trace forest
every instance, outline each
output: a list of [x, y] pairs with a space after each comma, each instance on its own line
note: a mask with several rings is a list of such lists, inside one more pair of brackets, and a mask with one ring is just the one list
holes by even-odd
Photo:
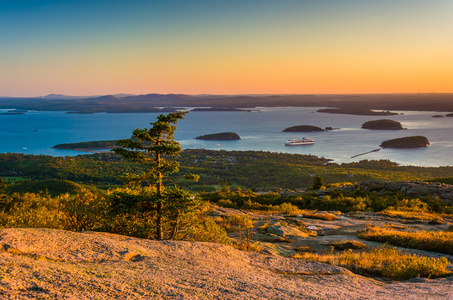
[[[430, 181], [435, 180], [448, 183], [453, 177], [453, 167], [429, 167], [401, 166], [387, 160], [374, 161], [369, 159], [353, 163], [336, 164], [325, 158], [308, 155], [277, 153], [258, 151], [238, 151], [187, 149], [180, 153], [178, 157], [169, 159], [177, 160], [180, 164], [180, 171], [168, 178], [169, 183], [178, 185], [194, 191], [212, 191], [219, 190], [221, 185], [226, 181], [229, 186], [258, 191], [269, 191], [281, 189], [301, 189], [310, 187], [316, 174], [320, 174], [326, 183], [357, 182], [368, 180], [414, 181]], [[72, 157], [56, 157], [41, 155], [28, 155], [16, 153], [10, 153], [0, 154], [0, 175], [8, 184], [10, 189], [15, 185], [22, 185], [25, 192], [28, 185], [20, 182], [53, 179], [60, 179], [69, 180], [85, 186], [100, 189], [105, 189], [123, 186], [122, 174], [127, 173], [133, 174], [143, 172], [144, 167], [138, 164], [133, 164], [110, 152], [80, 155]], [[198, 182], [186, 180], [183, 176], [190, 173], [201, 176]], [[40, 192], [34, 189], [28, 192]]]

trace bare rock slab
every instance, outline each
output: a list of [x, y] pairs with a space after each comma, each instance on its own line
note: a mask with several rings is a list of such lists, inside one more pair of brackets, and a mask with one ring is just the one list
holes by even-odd
[[240, 251], [229, 246], [209, 243], [176, 241], [156, 241], [133, 238], [111, 234], [91, 232], [77, 233], [60, 230], [30, 228], [26, 229], [0, 229], [0, 243], [10, 246], [0, 248], [0, 294], [2, 299], [405, 299], [453, 299], [453, 278], [404, 282], [389, 284], [356, 275], [343, 268], [320, 263]]

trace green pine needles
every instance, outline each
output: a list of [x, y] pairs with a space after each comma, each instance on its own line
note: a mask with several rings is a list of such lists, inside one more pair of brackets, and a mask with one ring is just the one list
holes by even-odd
[[135, 183], [148, 182], [156, 186], [156, 199], [149, 199], [150, 202], [155, 202], [157, 206], [156, 209], [156, 232], [158, 241], [162, 239], [162, 224], [164, 196], [163, 189], [163, 178], [179, 170], [179, 163], [175, 161], [170, 161], [165, 158], [169, 156], [178, 156], [182, 149], [174, 137], [177, 122], [182, 119], [187, 112], [178, 111], [164, 115], [162, 114], [157, 117], [157, 121], [149, 124], [153, 127], [142, 129], [138, 128], [133, 131], [131, 139], [119, 140], [116, 144], [122, 147], [111, 150], [131, 162], [141, 164], [147, 167], [144, 173], [137, 175], [133, 175], [127, 174], [124, 178], [126, 182], [130, 184]]

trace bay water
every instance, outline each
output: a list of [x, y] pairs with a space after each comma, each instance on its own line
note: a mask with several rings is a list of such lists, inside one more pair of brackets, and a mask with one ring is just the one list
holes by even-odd
[[[446, 115], [446, 112], [400, 111], [398, 115], [386, 117], [317, 113], [318, 108], [277, 107], [275, 108], [260, 108], [253, 112], [227, 111], [220, 112], [210, 111], [193, 111], [186, 115], [184, 120], [179, 121], [175, 137], [183, 149], [192, 148], [199, 148], [219, 150], [248, 150], [306, 154], [310, 154], [332, 159], [337, 163], [352, 162], [365, 159], [372, 160], [387, 159], [403, 165], [430, 166], [453, 166], [453, 117], [433, 118], [433, 115]], [[123, 113], [69, 114], [65, 112], [45, 111], [30, 111], [23, 114], [6, 114], [0, 115], [0, 153], [12, 152], [38, 155], [69, 156], [85, 154], [77, 151], [52, 149], [55, 144], [129, 138], [135, 128], [150, 128], [150, 122], [154, 122], [158, 113]], [[415, 135], [426, 136], [430, 142], [429, 147], [412, 149], [385, 149], [353, 158], [351, 156], [377, 149], [384, 140]], [[364, 122], [385, 118], [401, 122], [405, 130], [374, 130], [360, 129]], [[198, 136], [218, 132], [235, 132], [241, 136], [241, 140], [227, 141], [207, 141], [194, 139]], [[323, 128], [332, 127], [337, 129], [328, 131], [308, 133], [292, 133], [282, 132], [285, 128], [297, 125], [311, 125]], [[284, 145], [285, 141], [292, 138], [299, 139], [305, 136], [316, 140], [314, 145], [288, 147]], [[0, 109], [0, 114], [8, 111]]]

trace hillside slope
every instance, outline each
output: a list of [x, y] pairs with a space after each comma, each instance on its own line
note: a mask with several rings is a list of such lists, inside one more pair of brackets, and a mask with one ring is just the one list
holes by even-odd
[[174, 241], [151, 241], [103, 233], [90, 232], [78, 233], [48, 229], [0, 229], [0, 267], [1, 271], [0, 292], [2, 299], [151, 299], [321, 299], [415, 299], [450, 299], [453, 295], [453, 278], [430, 280], [422, 279], [390, 284], [355, 275], [342, 268], [318, 263], [240, 251], [228, 246], [216, 244]]

